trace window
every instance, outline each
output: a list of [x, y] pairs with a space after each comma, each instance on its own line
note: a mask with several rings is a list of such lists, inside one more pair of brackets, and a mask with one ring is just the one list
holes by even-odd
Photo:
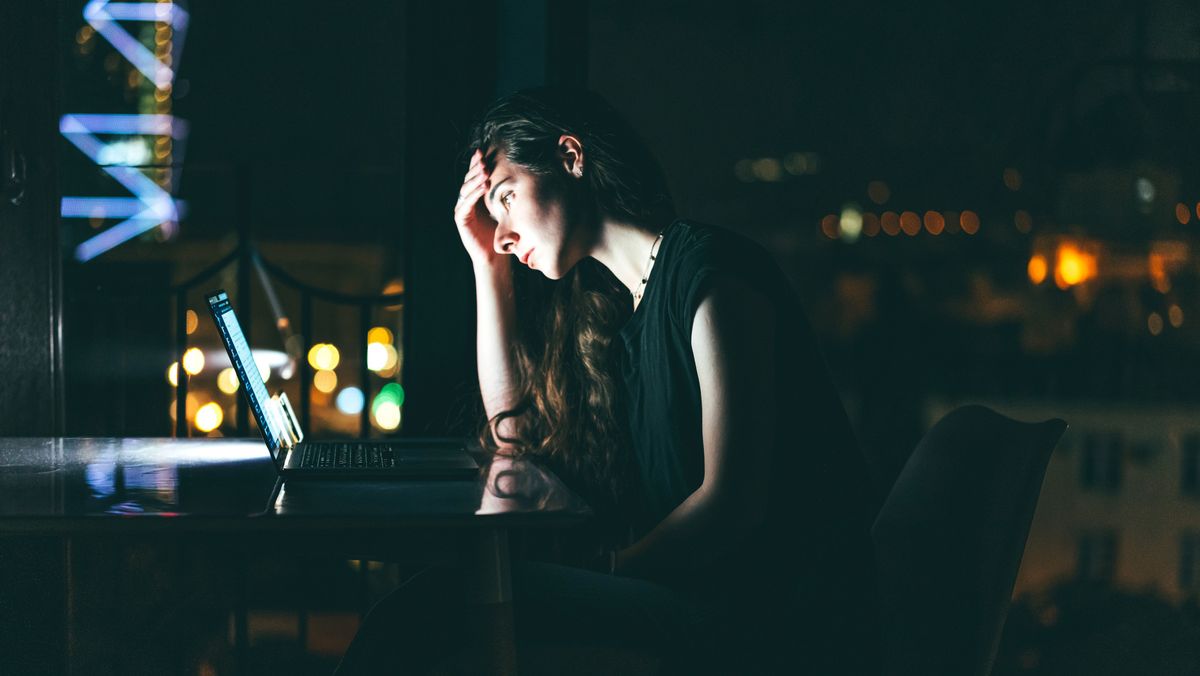
[[1182, 445], [1181, 490], [1184, 495], [1200, 496], [1200, 433], [1189, 433], [1184, 437]]
[[1087, 433], [1083, 439], [1081, 461], [1081, 484], [1084, 488], [1112, 492], [1117, 491], [1120, 485], [1122, 472], [1123, 440], [1122, 434], [1118, 431], [1103, 433]]
[[1115, 531], [1111, 530], [1085, 532], [1079, 537], [1077, 557], [1077, 576], [1080, 580], [1092, 582], [1105, 582], [1110, 581], [1114, 578], [1117, 549], [1117, 536]]
[[1185, 531], [1180, 538], [1179, 576], [1179, 588], [1185, 592], [1200, 592], [1200, 531]]

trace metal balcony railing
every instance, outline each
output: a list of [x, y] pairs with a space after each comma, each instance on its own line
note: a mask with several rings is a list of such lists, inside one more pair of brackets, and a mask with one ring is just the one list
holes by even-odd
[[[238, 245], [234, 250], [186, 280], [170, 287], [169, 292], [175, 297], [175, 361], [179, 364], [176, 391], [174, 436], [188, 437], [186, 402], [188, 391], [188, 376], [182, 367], [184, 354], [189, 349], [187, 326], [187, 294], [207, 283], [232, 264], [236, 266], [237, 289], [236, 308], [243, 331], [250, 342], [252, 333], [251, 292], [251, 272], [257, 270], [270, 301], [278, 308], [271, 280], [297, 291], [300, 298], [299, 325], [300, 350], [297, 360], [299, 371], [299, 420], [305, 429], [310, 429], [313, 368], [304, 357], [312, 347], [313, 300], [318, 299], [335, 305], [358, 308], [359, 335], [362, 339], [359, 377], [364, 393], [364, 402], [360, 416], [360, 436], [368, 436], [370, 431], [369, 376], [367, 353], [367, 337], [370, 327], [373, 308], [403, 303], [404, 293], [380, 295], [353, 295], [314, 286], [298, 280], [278, 265], [265, 258], [244, 232], [239, 232]], [[236, 428], [239, 436], [249, 435], [249, 414], [242, 397], [236, 398]]]

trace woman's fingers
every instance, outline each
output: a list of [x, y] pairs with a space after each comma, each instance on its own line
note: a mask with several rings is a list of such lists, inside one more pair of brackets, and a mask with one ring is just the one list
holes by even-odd
[[477, 150], [472, 156], [470, 168], [460, 188], [457, 202], [454, 209], [455, 219], [460, 226], [465, 226], [480, 199], [483, 198], [489, 184], [489, 174], [483, 161], [481, 151]]
[[469, 170], [464, 179], [464, 183], [473, 179], [477, 177], [482, 174], [486, 173], [482, 165], [474, 166]]
[[482, 181], [486, 181], [488, 177], [485, 172], [477, 172], [467, 176], [464, 180], [460, 192], [465, 192], [468, 188], [473, 186], [476, 182]]
[[460, 194], [460, 198], [455, 207], [455, 213], [456, 219], [461, 223], [472, 210], [483, 195], [486, 188], [485, 182], [477, 182], [475, 186]]
[[473, 162], [464, 179], [464, 185], [468, 182], [482, 175], [486, 176], [488, 173], [485, 166], [480, 162]]
[[481, 175], [470, 181], [464, 183], [460, 190], [460, 199], [462, 199], [468, 194], [480, 187], [486, 188], [487, 182], [487, 178]]

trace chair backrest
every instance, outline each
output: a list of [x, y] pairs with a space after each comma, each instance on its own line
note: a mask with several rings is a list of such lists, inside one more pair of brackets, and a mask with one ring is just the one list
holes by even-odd
[[878, 565], [884, 674], [986, 676], [991, 671], [1010, 598], [1050, 454], [1068, 426], [1058, 418], [1039, 423], [1020, 423], [985, 407], [972, 405], [952, 410], [926, 434], [907, 461], [872, 526], [872, 536]]

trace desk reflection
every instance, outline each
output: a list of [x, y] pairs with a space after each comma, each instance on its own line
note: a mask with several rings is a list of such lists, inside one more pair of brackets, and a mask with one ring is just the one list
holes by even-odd
[[559, 479], [550, 472], [530, 462], [498, 457], [489, 463], [483, 462], [484, 468], [478, 478], [469, 480], [394, 479], [382, 480], [290, 479], [282, 484], [272, 510], [278, 516], [326, 516], [359, 515], [366, 517], [388, 519], [407, 517], [462, 520], [474, 518], [493, 519], [531, 515], [590, 516], [591, 509]]
[[588, 506], [556, 476], [534, 463], [505, 456], [495, 456], [487, 469], [477, 515], [519, 512], [535, 512], [550, 511], [587, 512]]
[[0, 438], [0, 530], [52, 527], [87, 529], [105, 524], [162, 521], [201, 523], [214, 517], [229, 528], [271, 529], [262, 519], [354, 516], [348, 523], [356, 527], [441, 524], [496, 526], [498, 522], [535, 525], [589, 517], [592, 510], [552, 473], [532, 463], [499, 456], [476, 477], [464, 480], [427, 479], [371, 480], [290, 480], [280, 485], [278, 475], [265, 447], [257, 440], [221, 439], [88, 438]]
[[144, 438], [0, 438], [0, 519], [75, 517], [92, 518], [109, 515], [124, 517], [241, 516], [263, 513], [274, 482], [275, 472], [263, 444], [249, 440], [183, 440]]

